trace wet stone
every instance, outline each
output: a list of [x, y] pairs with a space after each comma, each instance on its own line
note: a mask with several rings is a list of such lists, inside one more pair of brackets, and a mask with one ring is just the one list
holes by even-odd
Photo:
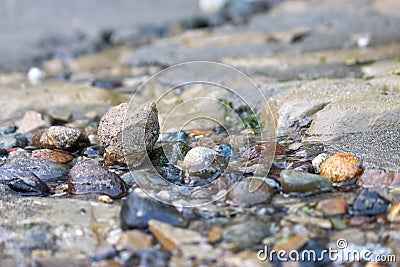
[[[275, 190], [268, 184], [264, 182], [262, 177], [254, 177], [250, 178], [246, 178], [241, 181], [228, 193], [227, 197], [227, 201], [233, 205], [243, 207], [251, 207], [255, 205], [262, 204], [267, 204], [271, 201], [275, 194]], [[261, 184], [254, 192], [250, 192], [250, 187], [251, 183]]]
[[32, 144], [38, 148], [57, 149], [69, 151], [75, 151], [86, 147], [90, 145], [90, 142], [87, 136], [79, 130], [72, 128], [60, 126], [53, 126], [45, 130], [38, 130], [35, 134], [32, 140]]
[[280, 174], [280, 180], [282, 187], [284, 193], [294, 193], [311, 194], [315, 194], [323, 192], [332, 191], [332, 182], [328, 179], [324, 177], [319, 175], [302, 172], [291, 170], [282, 170]]
[[119, 198], [123, 196], [127, 193], [128, 189], [124, 181], [116, 174], [107, 170], [99, 165], [96, 161], [92, 160], [88, 160], [81, 163], [77, 163], [71, 170], [68, 181], [68, 189], [69, 193], [78, 195], [83, 194], [102, 194], [110, 196], [112, 198]]
[[167, 143], [162, 143], [160, 147], [155, 148], [150, 154], [149, 152], [149, 157], [151, 161], [154, 166], [164, 166], [170, 164], [175, 165], [178, 161], [182, 161], [189, 150], [189, 146], [184, 142], [169, 142]]
[[371, 215], [385, 214], [388, 210], [389, 201], [381, 197], [375, 192], [368, 189], [363, 189], [357, 196], [354, 201], [353, 204], [353, 211], [356, 216]]
[[69, 168], [64, 165], [46, 160], [38, 158], [30, 158], [22, 154], [23, 155], [10, 156], [8, 162], [10, 164], [15, 164], [22, 165], [36, 175], [40, 179], [45, 182], [53, 180], [63, 180], [67, 178], [69, 172]]
[[106, 150], [104, 154], [106, 165], [122, 165], [139, 166], [143, 161], [146, 156], [147, 151], [151, 151], [158, 138], [159, 132], [158, 113], [155, 102], [152, 101], [136, 106], [132, 104], [124, 103], [112, 108], [101, 118], [98, 130], [98, 136], [100, 141], [100, 145]]
[[362, 169], [360, 166], [360, 160], [354, 156], [350, 154], [344, 153], [339, 153], [330, 157], [321, 164], [321, 175], [328, 178], [334, 182], [339, 183], [343, 182], [347, 182], [353, 179], [358, 176], [362, 173]]
[[176, 209], [175, 207], [156, 200], [146, 195], [139, 195], [135, 193], [131, 193], [125, 201], [123, 202], [120, 215], [121, 219], [121, 225], [122, 229], [147, 228], [149, 220], [157, 220], [162, 222], [167, 223], [173, 226], [182, 226], [186, 224], [186, 222], [180, 213]]
[[205, 147], [196, 147], [188, 151], [186, 155], [182, 164], [184, 180], [184, 182], [190, 185], [198, 185], [205, 184], [214, 180], [220, 176], [224, 172], [226, 167], [227, 167], [228, 163], [224, 156], [220, 155], [215, 151], [209, 148]]
[[86, 148], [82, 150], [82, 155], [86, 157], [94, 159], [97, 158], [101, 157], [102, 153], [102, 149], [97, 145], [93, 146], [91, 146]]
[[260, 243], [262, 239], [269, 235], [269, 228], [268, 224], [258, 220], [252, 219], [245, 222], [239, 223], [226, 227], [223, 231], [222, 237], [223, 241], [232, 243], [236, 243], [242, 248], [248, 248], [256, 244]]
[[13, 133], [9, 134], [4, 134], [0, 135], [0, 149], [6, 150], [15, 147], [20, 147], [22, 148], [28, 145], [28, 141], [25, 135], [20, 133]]
[[10, 189], [19, 194], [25, 196], [46, 196], [50, 194], [50, 190], [48, 186], [41, 180], [30, 170], [26, 167], [22, 165], [14, 164], [7, 164], [0, 167], [0, 183], [8, 185]]
[[52, 161], [50, 162], [58, 163], [62, 164], [70, 162], [74, 157], [74, 156], [70, 154], [65, 152], [47, 149], [38, 149], [40, 150], [35, 150], [31, 152], [31, 157], [35, 158], [39, 158], [45, 160]]

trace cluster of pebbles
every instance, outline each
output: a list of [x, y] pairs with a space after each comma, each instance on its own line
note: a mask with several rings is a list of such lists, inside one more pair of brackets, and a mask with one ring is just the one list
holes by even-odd
[[[262, 142], [254, 136], [251, 147], [243, 147], [236, 151], [229, 145], [229, 138], [222, 133], [200, 130], [172, 135], [171, 141], [159, 140], [158, 112], [154, 102], [148, 102], [140, 105], [124, 104], [111, 108], [98, 122], [89, 122], [82, 128], [72, 127], [75, 123], [67, 123], [63, 126], [44, 127], [32, 125], [32, 132], [18, 133], [18, 127], [7, 125], [1, 127], [0, 144], [3, 162], [0, 168], [0, 181], [10, 192], [21, 196], [70, 197], [87, 196], [93, 200], [120, 205], [118, 199], [123, 199], [120, 215], [120, 227], [124, 231], [112, 257], [104, 262], [121, 262], [122, 252], [129, 249], [129, 242], [138, 243], [137, 239], [148, 240], [144, 247], [148, 249], [158, 242], [161, 246], [153, 252], [161, 254], [162, 262], [184, 262], [192, 256], [202, 261], [218, 261], [218, 255], [240, 251], [244, 253], [257, 244], [271, 244], [284, 250], [310, 247], [315, 250], [328, 245], [321, 240], [304, 235], [302, 231], [308, 232], [312, 237], [314, 228], [342, 230], [355, 225], [361, 226], [375, 220], [383, 225], [400, 221], [400, 205], [367, 188], [372, 182], [373, 172], [377, 172], [385, 182], [394, 185], [399, 183], [399, 173], [389, 174], [375, 170], [363, 171], [361, 159], [351, 154], [343, 153], [332, 154], [318, 153], [312, 159], [289, 139], [282, 139], [277, 142]], [[194, 208], [178, 208], [185, 202], [180, 202], [188, 187], [198, 189], [193, 197], [201, 198], [210, 193], [216, 202], [204, 209]], [[171, 206], [146, 195], [137, 184], [145, 178], [164, 189], [158, 196], [171, 200], [177, 207]], [[279, 225], [284, 228], [300, 222], [309, 224], [312, 228], [299, 224], [304, 229], [285, 237], [282, 232], [271, 233]], [[264, 175], [255, 174], [252, 167], [262, 164], [261, 157], [273, 157], [273, 165]], [[136, 264], [143, 260], [139, 250], [126, 259], [125, 265]], [[221, 141], [203, 147], [200, 139], [212, 136]], [[213, 255], [193, 256], [191, 250], [203, 252], [212, 251], [214, 245]], [[170, 184], [178, 185], [182, 190], [175, 192], [166, 192]], [[211, 185], [211, 191], [201, 191], [204, 185]], [[146, 159], [151, 162], [152, 170], [147, 170]], [[244, 259], [255, 259], [251, 254], [244, 254]], [[205, 218], [213, 218], [214, 223], [205, 223]], [[99, 251], [98, 261], [103, 262], [103, 254]], [[133, 114], [126, 118], [127, 110], [134, 110]], [[165, 183], [156, 180], [155, 176], [163, 178]], [[252, 184], [259, 184], [254, 190], [250, 190]], [[351, 198], [346, 196], [346, 192], [351, 192]], [[233, 216], [239, 219], [226, 220]], [[242, 222], [243, 217], [249, 221]]]

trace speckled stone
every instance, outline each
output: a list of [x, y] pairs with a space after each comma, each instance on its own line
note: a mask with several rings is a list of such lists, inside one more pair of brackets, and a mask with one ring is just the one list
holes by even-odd
[[34, 135], [32, 139], [32, 144], [38, 148], [57, 149], [69, 151], [75, 151], [86, 147], [90, 145], [90, 142], [87, 136], [79, 130], [74, 128], [59, 126], [53, 126], [45, 130], [38, 130]]
[[339, 153], [330, 157], [325, 161], [321, 165], [321, 175], [328, 178], [334, 182], [338, 183], [342, 182], [346, 182], [351, 180], [358, 176], [362, 173], [362, 169], [360, 166], [360, 160], [354, 156], [350, 154], [344, 153]]

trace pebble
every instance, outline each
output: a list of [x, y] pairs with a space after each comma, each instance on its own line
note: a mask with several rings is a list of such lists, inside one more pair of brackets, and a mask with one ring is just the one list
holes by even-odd
[[378, 169], [371, 169], [367, 170], [359, 177], [357, 181], [357, 185], [366, 188], [383, 188], [381, 187], [390, 188], [399, 188], [400, 186], [400, 172], [387, 171]]
[[9, 188], [21, 195], [26, 196], [46, 196], [50, 194], [50, 190], [48, 186], [41, 180], [30, 170], [23, 165], [13, 164], [7, 164], [0, 167], [0, 184], [5, 184], [9, 186]]
[[149, 235], [137, 230], [132, 230], [130, 231], [126, 231], [122, 233], [121, 234], [115, 246], [118, 251], [125, 250], [130, 250], [134, 251], [151, 248], [153, 241], [153, 239], [151, 235]]
[[[262, 177], [254, 177], [250, 178], [246, 178], [241, 181], [228, 193], [227, 198], [227, 202], [235, 206], [244, 207], [251, 207], [255, 205], [262, 204], [267, 204], [271, 201], [275, 194], [275, 190], [271, 186], [264, 182]], [[259, 187], [254, 192], [250, 192], [250, 185], [253, 181], [258, 184], [261, 183]]]
[[259, 145], [256, 145], [247, 149], [242, 153], [242, 157], [246, 159], [247, 160], [251, 160], [260, 158], [260, 156], [265, 156], [284, 155], [286, 154], [285, 150], [281, 144], [274, 142], [267, 142]]
[[400, 223], [400, 203], [394, 203], [396, 204], [392, 204], [392, 206], [390, 208], [388, 215], [388, 220], [391, 222]]
[[225, 143], [218, 145], [216, 152], [220, 154], [225, 157], [225, 158], [228, 162], [231, 158], [233, 154], [233, 152], [232, 147], [228, 144], [223, 144]]
[[160, 244], [167, 250], [171, 252], [185, 244], [197, 243], [204, 239], [198, 232], [182, 228], [175, 227], [165, 223], [155, 220], [149, 220], [148, 224], [150, 232], [154, 235]]
[[328, 178], [333, 182], [338, 183], [345, 182], [349, 181], [358, 176], [362, 173], [362, 169], [360, 166], [360, 160], [351, 154], [343, 153], [339, 153], [330, 157], [321, 164], [321, 175]]
[[388, 209], [389, 202], [381, 197], [375, 192], [368, 189], [363, 189], [357, 196], [354, 201], [353, 204], [353, 211], [356, 216], [374, 215], [383, 214], [387, 213]]
[[5, 166], [9, 164], [16, 164], [21, 165], [28, 169], [33, 173], [40, 179], [43, 181], [63, 180], [67, 178], [69, 172], [69, 168], [64, 165], [56, 163], [46, 160], [38, 158], [32, 158], [28, 157], [23, 153], [13, 153], [13, 155], [10, 154], [8, 162]]
[[33, 111], [26, 111], [23, 118], [18, 122], [18, 127], [17, 132], [20, 133], [25, 133], [32, 132], [40, 128], [49, 126], [47, 122], [43, 120], [42, 116], [39, 112]]
[[217, 243], [221, 240], [222, 236], [223, 229], [219, 226], [216, 226], [216, 225], [212, 227], [208, 234], [208, 238], [207, 236], [208, 242], [212, 244]]
[[134, 254], [125, 262], [124, 262], [123, 266], [141, 266], [145, 267], [149, 266], [154, 267], [163, 267], [168, 266], [168, 262], [170, 259], [170, 253], [166, 252], [165, 250], [149, 249], [144, 249], [138, 251]]
[[275, 245], [273, 249], [277, 251], [278, 251], [282, 250], [288, 252], [295, 250], [299, 250], [307, 243], [309, 239], [307, 236], [301, 235], [295, 235], [286, 238], [276, 244]]
[[101, 157], [102, 153], [102, 149], [97, 145], [95, 145], [83, 149], [82, 151], [82, 155], [86, 157], [94, 159], [97, 158]]
[[322, 211], [326, 216], [332, 216], [346, 214], [347, 212], [347, 205], [345, 201], [342, 197], [335, 197], [333, 198], [325, 199], [320, 201], [317, 205], [317, 209]]
[[266, 261], [261, 261], [258, 257], [256, 252], [252, 250], [246, 250], [234, 255], [226, 256], [221, 259], [223, 263], [227, 266], [238, 267], [244, 267], [242, 266], [249, 267], [268, 267], [273, 265]]
[[284, 193], [292, 193], [315, 194], [332, 190], [332, 182], [328, 179], [324, 177], [319, 175], [302, 172], [291, 170], [282, 170], [280, 174], [280, 180], [282, 188]]
[[257, 219], [251, 219], [244, 222], [239, 223], [228, 226], [223, 230], [222, 239], [227, 242], [233, 243], [237, 243], [239, 247], [243, 248], [247, 248], [255, 244], [260, 243], [262, 239], [269, 235], [269, 225]]
[[130, 193], [127, 199], [123, 202], [120, 214], [121, 220], [121, 225], [122, 229], [147, 228], [149, 220], [157, 220], [162, 222], [167, 223], [173, 226], [182, 226], [186, 224], [186, 222], [182, 216], [175, 207], [156, 200], [146, 195], [140, 195], [136, 193]]
[[4, 134], [0, 135], [0, 149], [7, 150], [11, 148], [18, 147], [22, 148], [28, 145], [28, 141], [25, 135], [21, 133], [12, 133], [8, 134]]
[[153, 165], [153, 166], [157, 166], [174, 165], [178, 163], [178, 161], [182, 161], [189, 150], [189, 146], [184, 142], [168, 142], [166, 143], [161, 143], [163, 144], [159, 147], [153, 150], [149, 155], [149, 157]]
[[61, 126], [53, 126], [45, 130], [40, 130], [36, 131], [32, 140], [32, 145], [39, 148], [56, 149], [70, 151], [74, 151], [79, 150], [86, 147], [90, 145], [90, 142], [87, 136], [79, 130], [74, 128], [67, 127]]
[[182, 164], [183, 174], [185, 183], [192, 185], [196, 185], [196, 182], [200, 182], [195, 177], [209, 181], [215, 180], [217, 178], [223, 173], [228, 164], [228, 163], [224, 156], [220, 155], [215, 151], [209, 148], [205, 147], [196, 147], [188, 151], [186, 155]]
[[101, 195], [98, 197], [98, 201], [105, 203], [111, 203], [113, 202], [112, 198], [111, 198], [107, 195]]
[[312, 165], [314, 169], [315, 173], [319, 174], [321, 170], [321, 166], [322, 162], [324, 162], [328, 157], [329, 156], [325, 153], [321, 153], [312, 160]]
[[104, 156], [106, 165], [119, 165], [123, 166], [128, 165], [134, 167], [139, 166], [147, 155], [147, 151], [151, 151], [159, 135], [159, 130], [158, 113], [155, 102], [150, 101], [137, 106], [134, 106], [127, 103], [123, 103], [108, 110], [106, 114], [101, 118], [98, 130], [98, 135], [101, 145], [105, 150]]
[[52, 161], [50, 162], [58, 163], [62, 164], [70, 162], [74, 157], [74, 156], [70, 154], [65, 152], [47, 149], [40, 149], [32, 151], [31, 156], [31, 157], [35, 158], [39, 158], [45, 160]]
[[124, 181], [116, 174], [107, 170], [99, 165], [97, 161], [92, 160], [88, 160], [81, 163], [77, 163], [71, 170], [68, 181], [68, 192], [72, 194], [100, 194], [107, 195], [112, 198], [118, 198], [122, 197], [127, 194], [128, 189]]

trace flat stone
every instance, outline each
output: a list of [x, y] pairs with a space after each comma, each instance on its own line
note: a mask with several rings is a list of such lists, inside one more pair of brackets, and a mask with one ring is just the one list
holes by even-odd
[[171, 252], [185, 244], [197, 243], [204, 239], [199, 233], [187, 229], [175, 227], [165, 223], [155, 220], [148, 221], [149, 229], [163, 246], [166, 249]]
[[[251, 207], [260, 204], [267, 204], [271, 201], [275, 194], [275, 190], [269, 185], [265, 182], [262, 182], [264, 178], [258, 177], [252, 177], [254, 178], [249, 177], [244, 179], [237, 184], [227, 195], [227, 202], [235, 206], [246, 207]], [[250, 186], [252, 182], [252, 179], [256, 179], [255, 183], [261, 183], [259, 187], [254, 191], [250, 193]]]
[[291, 236], [279, 242], [274, 246], [274, 250], [278, 251], [281, 250], [285, 251], [289, 253], [294, 250], [299, 250], [307, 243], [309, 239], [307, 236], [301, 235], [293, 235], [295, 236]]
[[282, 170], [280, 174], [280, 180], [282, 187], [284, 193], [295, 193], [314, 194], [333, 190], [332, 189], [332, 182], [328, 179], [322, 176], [314, 174], [302, 172], [291, 170]]
[[0, 149], [6, 150], [11, 148], [18, 147], [24, 147], [28, 145], [28, 141], [25, 135], [21, 133], [9, 133], [7, 134], [0, 134]]
[[167, 223], [173, 226], [182, 226], [186, 223], [184, 219], [181, 214], [177, 211], [175, 207], [156, 200], [146, 195], [139, 195], [135, 193], [130, 193], [127, 199], [123, 202], [120, 215], [121, 217], [121, 227], [124, 229], [147, 228], [149, 220], [155, 220]]
[[153, 238], [151, 236], [140, 231], [134, 230], [130, 230], [132, 231], [127, 231], [122, 233], [119, 238], [118, 242], [116, 244], [116, 249], [120, 251], [123, 250], [131, 250], [135, 251], [143, 249], [146, 249], [151, 247], [153, 242]]
[[100, 141], [100, 145], [105, 148], [105, 159], [107, 165], [122, 165], [137, 166], [142, 163], [148, 151], [151, 151], [154, 144], [157, 141], [159, 132], [158, 113], [155, 102], [151, 101], [137, 106], [132, 104], [124, 103], [118, 106], [112, 108], [101, 118], [98, 130], [98, 136]]
[[68, 176], [69, 168], [64, 165], [56, 163], [46, 160], [38, 158], [31, 158], [24, 155], [18, 155], [16, 156], [9, 156], [8, 164], [15, 164], [22, 165], [28, 169], [33, 173], [40, 179], [43, 181], [60, 180], [65, 180]]
[[237, 243], [239, 247], [244, 248], [254, 245], [258, 243], [269, 234], [269, 225], [261, 221], [252, 219], [245, 222], [234, 224], [226, 227], [223, 231], [222, 240], [228, 242], [233, 243]]
[[38, 158], [56, 163], [61, 163], [61, 164], [70, 162], [74, 157], [73, 155], [65, 152], [47, 149], [40, 149], [32, 151], [31, 156], [31, 157], [36, 158]]
[[377, 169], [371, 169], [364, 171], [364, 172], [357, 180], [357, 185], [366, 188], [399, 188], [400, 186], [400, 172], [388, 171]]
[[365, 97], [339, 101], [328, 104], [321, 110], [315, 114], [313, 121], [307, 133], [311, 136], [320, 136], [321, 138], [332, 137], [345, 134], [365, 132], [376, 130], [395, 129], [400, 127], [400, 98], [386, 95], [369, 95]]
[[221, 240], [222, 234], [223, 229], [221, 227], [217, 226], [213, 226], [209, 232], [208, 235], [208, 242], [212, 244], [215, 243], [219, 242]]
[[264, 267], [268, 267], [273, 265], [267, 261], [262, 261], [257, 257], [257, 253], [251, 250], [245, 250], [237, 254], [228, 256], [225, 256], [221, 259], [223, 263], [229, 266], [240, 267], [245, 266]]
[[47, 127], [49, 126], [47, 122], [43, 120], [42, 115], [39, 113], [35, 111], [26, 111], [23, 118], [19, 121], [18, 126], [17, 132], [20, 133], [26, 133], [31, 132], [38, 129], [38, 128]]
[[321, 211], [327, 216], [332, 216], [346, 214], [347, 212], [347, 205], [344, 199], [340, 197], [334, 197], [336, 198], [332, 198], [321, 200], [318, 204], [316, 208]]

